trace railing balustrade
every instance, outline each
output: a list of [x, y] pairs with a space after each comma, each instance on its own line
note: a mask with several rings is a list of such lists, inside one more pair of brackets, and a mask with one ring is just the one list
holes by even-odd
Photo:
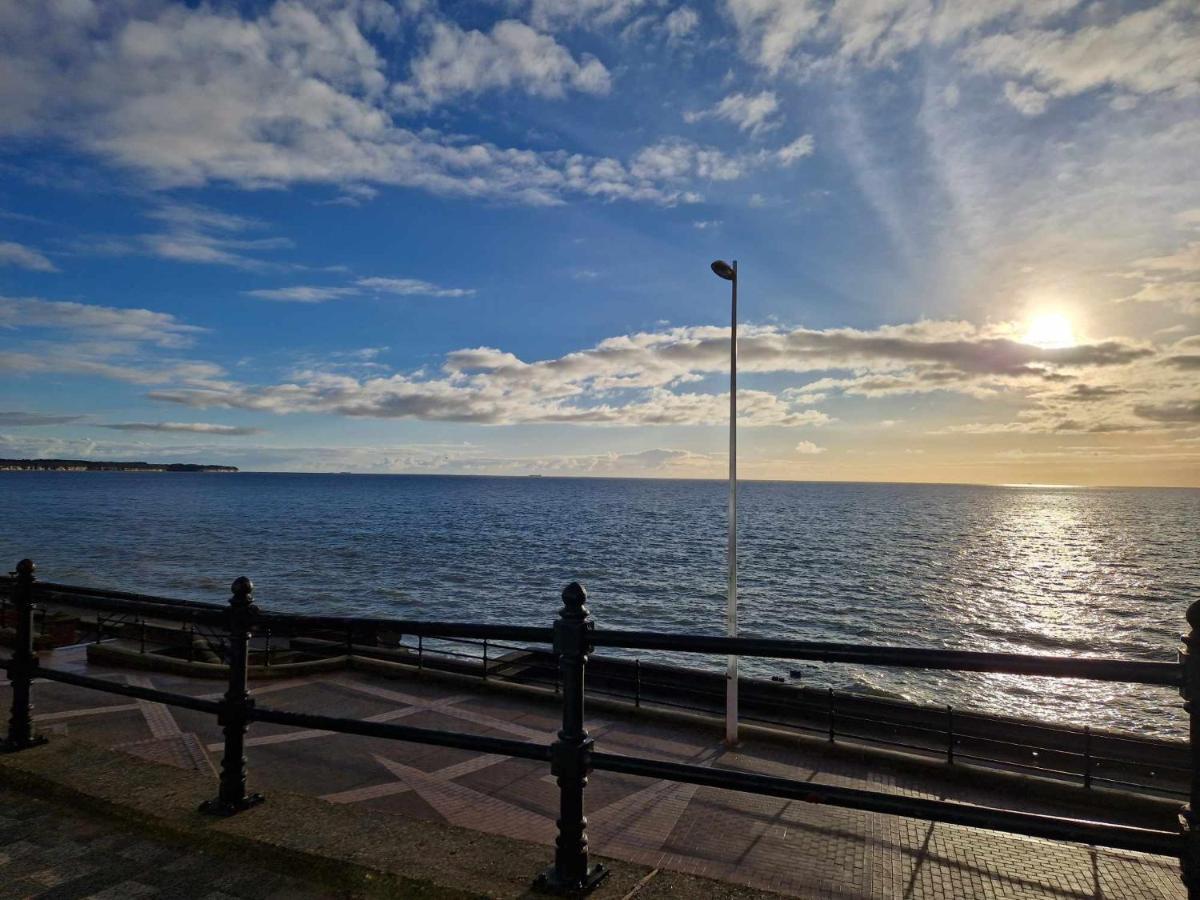
[[[35, 677], [216, 715], [224, 736], [218, 793], [201, 808], [216, 815], [234, 815], [264, 800], [263, 794], [249, 792], [245, 736], [255, 721], [425, 744], [546, 762], [559, 786], [558, 834], [553, 864], [535, 880], [539, 889], [564, 895], [589, 891], [607, 875], [603, 866], [590, 861], [583, 802], [590, 772], [606, 771], [1040, 837], [1178, 857], [1189, 900], [1200, 900], [1200, 600], [1189, 607], [1184, 647], [1177, 662], [1081, 658], [754, 638], [735, 638], [595, 629], [581, 584], [571, 583], [562, 593], [563, 606], [551, 628], [350, 617], [292, 615], [263, 611], [254, 604], [252, 582], [238, 577], [227, 606], [38, 582], [30, 559], [17, 564], [5, 608], [16, 616], [13, 653], [4, 665], [13, 690], [7, 733], [0, 750], [14, 753], [45, 742], [33, 729], [31, 686]], [[592, 649], [601, 647], [747, 656], [873, 666], [1004, 673], [1176, 687], [1182, 692], [1190, 730], [1191, 784], [1188, 803], [1180, 810], [1180, 831], [1159, 830], [841, 787], [738, 771], [601, 752], [586, 731], [585, 674]], [[251, 635], [264, 635], [269, 658], [271, 635], [284, 638], [301, 628], [333, 634], [353, 654], [355, 636], [376, 629], [417, 637], [417, 671], [425, 668], [426, 639], [550, 644], [557, 663], [554, 686], [561, 698], [562, 727], [551, 744], [257, 707], [248, 688]], [[133, 615], [141, 622], [140, 644], [146, 643], [146, 617], [182, 623], [194, 645], [197, 625], [223, 629], [227, 636], [228, 686], [219, 701], [135, 686], [43, 666], [32, 648], [36, 601], [63, 596], [100, 614]], [[944, 733], [946, 762], [967, 759], [953, 709], [947, 707]], [[836, 708], [832, 688], [828, 694], [828, 738], [843, 736], [854, 716]], [[1089, 787], [1094, 778], [1091, 728], [1083, 731], [1084, 780]], [[635, 665], [635, 704], [645, 703], [641, 661]], [[483, 673], [497, 676], [502, 663], [488, 658], [485, 642]]]

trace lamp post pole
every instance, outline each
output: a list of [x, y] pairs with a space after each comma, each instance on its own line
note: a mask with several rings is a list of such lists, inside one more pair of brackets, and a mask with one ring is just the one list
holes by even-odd
[[[715, 274], [731, 283], [730, 395], [729, 452], [728, 539], [727, 634], [730, 638], [738, 635], [737, 606], [737, 477], [736, 408], [737, 390], [737, 260], [731, 264], [716, 260], [711, 267]], [[738, 657], [730, 653], [727, 662], [725, 741], [729, 747], [738, 743]]]

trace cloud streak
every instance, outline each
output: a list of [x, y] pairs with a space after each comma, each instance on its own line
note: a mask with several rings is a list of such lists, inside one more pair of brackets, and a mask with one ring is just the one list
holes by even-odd
[[[226, 407], [279, 413], [316, 412], [356, 417], [405, 418], [490, 424], [562, 423], [600, 425], [711, 425], [725, 421], [727, 396], [684, 389], [686, 385], [726, 371], [729, 330], [715, 327], [692, 327], [609, 338], [596, 346], [553, 359], [527, 362], [510, 353], [486, 346], [447, 353], [440, 374], [429, 376], [399, 374], [362, 378], [313, 370], [286, 384], [153, 391], [151, 398], [199, 408]], [[800, 388], [771, 392], [752, 388], [739, 392], [741, 421], [750, 426], [826, 425], [832, 417], [814, 407], [833, 393], [877, 396], [946, 391], [984, 397], [1005, 390], [1060, 392], [1081, 373], [1132, 366], [1155, 355], [1149, 347], [1115, 340], [1055, 349], [1038, 348], [1006, 337], [997, 329], [981, 329], [963, 322], [923, 322], [874, 330], [749, 328], [739, 342], [739, 366], [746, 375], [846, 371], [848, 378], [821, 377]]]
[[377, 295], [414, 296], [441, 298], [460, 298], [474, 296], [475, 289], [443, 287], [421, 279], [378, 277], [359, 278], [349, 286], [292, 286], [280, 288], [250, 290], [245, 292], [249, 296], [273, 301], [315, 304], [337, 299], [373, 294]]
[[150, 423], [144, 422], [131, 422], [127, 423], [109, 423], [98, 426], [107, 429], [128, 432], [171, 433], [189, 433], [220, 436], [244, 436], [263, 434], [264, 429], [242, 426], [235, 426], [205, 423], [167, 422]]
[[58, 415], [16, 411], [0, 411], [0, 427], [52, 426], [72, 423], [81, 420], [84, 416], [78, 415]]
[[58, 267], [43, 254], [33, 249], [18, 243], [5, 241], [0, 241], [0, 266], [12, 266], [42, 272], [58, 272]]

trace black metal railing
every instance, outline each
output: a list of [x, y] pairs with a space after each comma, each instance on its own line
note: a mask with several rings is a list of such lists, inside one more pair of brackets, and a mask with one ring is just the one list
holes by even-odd
[[[587, 608], [584, 588], [573, 582], [562, 593], [563, 606], [551, 628], [350, 617], [289, 615], [262, 611], [253, 603], [253, 586], [246, 577], [235, 580], [227, 607], [37, 582], [32, 561], [21, 560], [10, 587], [11, 605], [17, 615], [12, 655], [5, 665], [12, 687], [12, 704], [4, 750], [19, 751], [45, 741], [33, 731], [31, 683], [39, 678], [215, 714], [223, 730], [224, 744], [217, 796], [203, 805], [205, 812], [229, 816], [262, 801], [261, 794], [247, 792], [246, 731], [254, 721], [483, 752], [549, 763], [559, 787], [558, 833], [554, 862], [537, 880], [543, 889], [560, 893], [587, 891], [606, 875], [602, 865], [590, 862], [583, 797], [590, 771], [607, 771], [1040, 837], [1178, 857], [1190, 900], [1200, 900], [1200, 607], [1200, 600], [1187, 610], [1188, 630], [1178, 662], [1164, 662], [1060, 657], [755, 638], [732, 638], [595, 629]], [[1003, 673], [1175, 687], [1182, 690], [1190, 727], [1190, 800], [1180, 811], [1180, 830], [1169, 831], [833, 786], [731, 770], [597, 751], [586, 729], [584, 681], [588, 658], [594, 647], [748, 656], [874, 666]], [[563, 721], [556, 740], [548, 744], [258, 707], [248, 691], [250, 639], [269, 630], [276, 635], [317, 630], [341, 635], [352, 652], [356, 635], [382, 630], [423, 640], [550, 643], [557, 666]], [[42, 666], [32, 648], [35, 604], [65, 594], [95, 610], [219, 628], [227, 634], [228, 687], [219, 701], [134, 686]], [[846, 724], [830, 704], [828, 724], [831, 737], [844, 732]], [[951, 758], [965, 755], [951, 744]]]
[[[935, 708], [897, 699], [825, 688], [806, 688], [743, 677], [740, 721], [822, 736], [830, 742], [852, 741], [861, 747], [895, 749], [954, 764], [967, 763], [1002, 772], [1026, 773], [1091, 788], [1106, 787], [1168, 797], [1188, 796], [1191, 769], [1185, 742], [1093, 731], [1090, 726], [1070, 727], [991, 715], [948, 705]], [[552, 652], [521, 644], [448, 638], [428, 641], [418, 637], [415, 641], [356, 645], [353, 654], [413, 667], [419, 671], [436, 670], [493, 681], [558, 689], [558, 663]], [[629, 702], [633, 705], [714, 714], [725, 708], [724, 678], [708, 671], [609, 657], [590, 657], [587, 696]], [[332, 641], [299, 637], [292, 643], [316, 654], [337, 652]]]

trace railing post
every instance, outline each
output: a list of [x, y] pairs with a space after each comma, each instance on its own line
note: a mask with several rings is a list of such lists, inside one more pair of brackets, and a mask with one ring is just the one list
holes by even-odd
[[486, 682], [488, 679], [488, 641], [484, 638], [483, 643], [482, 670], [482, 680]]
[[829, 686], [827, 695], [828, 699], [828, 739], [830, 743], [835, 743], [835, 719], [834, 690]]
[[11, 706], [7, 737], [0, 745], [0, 752], [15, 752], [46, 743], [46, 738], [34, 734], [32, 720], [31, 683], [38, 661], [33, 649], [33, 621], [35, 565], [31, 559], [23, 559], [16, 565], [12, 606], [16, 620], [15, 641], [8, 667], [8, 677], [11, 684]]
[[635, 707], [640, 708], [641, 702], [641, 673], [640, 658], [636, 658], [635, 663]]
[[954, 722], [953, 709], [951, 705], [947, 704], [946, 708], [947, 718], [947, 763], [954, 766]]
[[418, 672], [419, 674], [423, 673], [423, 635], [418, 634]]
[[1189, 720], [1189, 747], [1191, 762], [1191, 779], [1189, 801], [1180, 811], [1179, 818], [1182, 836], [1181, 859], [1181, 877], [1186, 887], [1189, 900], [1200, 900], [1200, 599], [1190, 605], [1186, 614], [1189, 632], [1182, 636], [1183, 646], [1180, 653], [1182, 668], [1182, 681], [1181, 694], [1185, 700], [1184, 708]]
[[573, 582], [562, 591], [563, 605], [554, 626], [554, 650], [559, 660], [563, 697], [562, 727], [552, 748], [552, 773], [556, 776], [560, 791], [560, 808], [554, 865], [539, 876], [535, 887], [557, 894], [579, 894], [592, 890], [609, 873], [602, 864], [589, 865], [584, 798], [593, 743], [584, 725], [584, 679], [586, 663], [591, 649], [589, 638], [592, 624], [585, 602], [587, 593], [579, 583]]
[[1084, 788], [1089, 790], [1092, 786], [1092, 769], [1093, 765], [1092, 754], [1092, 739], [1090, 726], [1085, 726], [1084, 733]]
[[229, 816], [262, 802], [265, 798], [260, 794], [246, 794], [246, 777], [245, 736], [248, 725], [248, 714], [254, 703], [248, 693], [248, 649], [252, 622], [258, 608], [253, 603], [253, 585], [249, 578], [240, 577], [233, 582], [229, 613], [229, 680], [219, 719], [225, 737], [218, 797], [201, 804], [200, 811], [222, 816]]

